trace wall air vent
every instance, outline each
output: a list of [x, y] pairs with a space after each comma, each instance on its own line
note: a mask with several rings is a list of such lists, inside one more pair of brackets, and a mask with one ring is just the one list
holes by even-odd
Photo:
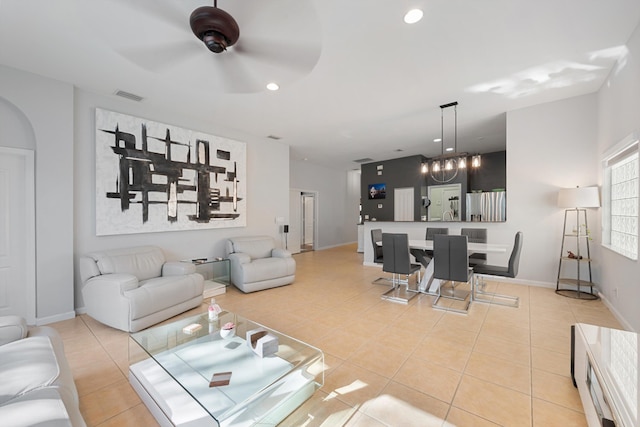
[[354, 162], [359, 163], [366, 163], [371, 162], [374, 160], [370, 158], [363, 158], [359, 159], [353, 160]]
[[142, 101], [144, 98], [138, 95], [133, 94], [125, 91], [119, 90], [115, 92], [115, 95], [131, 100], [138, 102]]

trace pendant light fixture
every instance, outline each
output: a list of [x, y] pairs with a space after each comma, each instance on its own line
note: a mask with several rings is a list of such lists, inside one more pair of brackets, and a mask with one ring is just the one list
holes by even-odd
[[[435, 182], [442, 183], [450, 182], [455, 179], [460, 169], [466, 169], [468, 153], [457, 153], [457, 108], [458, 102], [451, 102], [451, 103], [440, 105], [441, 111], [441, 154], [431, 159], [431, 163], [430, 168], [428, 162], [423, 162], [421, 166], [421, 172], [424, 174], [430, 172], [431, 177]], [[454, 138], [453, 148], [448, 148], [445, 154], [444, 121], [444, 110], [451, 107], [454, 108]], [[471, 167], [475, 168], [480, 166], [481, 161], [479, 154], [472, 156], [471, 163]]]

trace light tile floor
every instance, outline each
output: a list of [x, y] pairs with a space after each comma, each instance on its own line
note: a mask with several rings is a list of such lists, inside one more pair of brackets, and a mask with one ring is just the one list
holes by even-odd
[[[245, 295], [230, 286], [226, 294], [215, 297], [221, 306], [316, 346], [325, 351], [325, 386], [280, 424], [284, 426], [474, 426], [586, 426], [579, 396], [570, 379], [570, 325], [578, 321], [620, 329], [619, 324], [601, 301], [575, 300], [556, 295], [552, 289], [497, 282], [488, 285], [501, 293], [520, 296], [519, 308], [474, 303], [466, 316], [431, 308], [433, 297], [421, 295], [412, 299], [407, 305], [381, 300], [380, 296], [387, 288], [371, 282], [382, 274], [379, 268], [362, 266], [362, 254], [356, 253], [355, 244], [296, 255], [297, 266], [296, 281], [292, 285]], [[80, 395], [80, 408], [88, 426], [153, 426], [158, 425], [127, 382], [128, 334], [102, 325], [84, 314], [74, 319], [52, 324], [63, 336], [66, 351]], [[179, 317], [206, 311], [205, 304]]]

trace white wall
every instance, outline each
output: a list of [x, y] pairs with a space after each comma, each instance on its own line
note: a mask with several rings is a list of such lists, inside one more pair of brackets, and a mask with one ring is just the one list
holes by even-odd
[[[557, 207], [557, 195], [559, 188], [597, 185], [597, 172], [592, 166], [597, 153], [596, 146], [597, 101], [595, 93], [540, 105], [507, 113], [507, 227], [512, 231], [521, 230], [524, 234], [524, 239], [519, 278], [555, 284], [557, 277], [564, 216], [564, 210]], [[589, 211], [589, 226], [595, 238], [591, 243], [593, 259], [598, 259], [599, 225], [595, 211]], [[597, 284], [599, 262], [593, 265], [594, 280]]]
[[26, 119], [22, 126], [15, 127], [12, 132], [25, 132], [24, 139], [17, 136], [16, 140], [31, 141], [25, 146], [17, 147], [35, 150], [36, 222], [36, 323], [46, 323], [74, 317], [73, 284], [73, 241], [74, 203], [73, 184], [74, 176], [73, 159], [73, 86], [9, 68], [0, 66], [0, 96], [7, 102], [3, 108], [16, 108]]
[[357, 243], [357, 231], [359, 192], [359, 182], [353, 183], [356, 178], [350, 173], [328, 169], [308, 162], [298, 161], [290, 161], [290, 187], [306, 191], [315, 191], [319, 195], [316, 199], [318, 216], [316, 217], [318, 234], [316, 240], [316, 248], [321, 249], [349, 243]]
[[[150, 109], [146, 104], [100, 96], [76, 89], [75, 104], [75, 167], [77, 179], [74, 186], [75, 200], [75, 259], [89, 252], [98, 250], [149, 244], [161, 246], [169, 259], [175, 260], [225, 255], [224, 248], [225, 239], [230, 236], [264, 234], [273, 236], [279, 242], [279, 227], [275, 222], [276, 217], [288, 218], [289, 198], [289, 146], [276, 142], [247, 143], [247, 227], [159, 233], [149, 233], [115, 236], [95, 236], [95, 108], [98, 107], [159, 122], [196, 130], [215, 135], [225, 136], [216, 132], [216, 128], [204, 122], [193, 119], [184, 111], [178, 108], [162, 110]], [[76, 307], [83, 307], [78, 271], [76, 267]]]
[[[630, 53], [620, 62], [619, 67], [612, 72], [609, 79], [598, 94], [598, 133], [597, 138], [598, 156], [633, 132], [640, 132], [640, 27], [638, 27], [627, 44]], [[610, 308], [627, 321], [627, 327], [637, 332], [640, 331], [640, 311], [637, 306], [640, 299], [640, 262], [630, 260], [607, 249], [603, 248], [600, 255], [602, 262], [600, 285]], [[599, 183], [602, 184], [601, 158], [599, 156], [594, 163], [594, 167], [599, 173]]]

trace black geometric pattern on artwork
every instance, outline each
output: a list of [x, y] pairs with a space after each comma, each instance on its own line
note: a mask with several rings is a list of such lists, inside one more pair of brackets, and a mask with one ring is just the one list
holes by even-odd
[[[238, 218], [237, 203], [241, 199], [237, 197], [237, 165], [235, 161], [233, 171], [229, 171], [223, 166], [210, 165], [210, 142], [198, 139], [193, 154], [191, 144], [171, 140], [170, 130], [166, 129], [164, 138], [148, 136], [146, 125], [142, 124], [141, 134], [142, 148], [138, 149], [135, 135], [121, 131], [116, 123], [115, 130], [101, 129], [103, 132], [114, 135], [114, 144], [111, 148], [119, 159], [118, 174], [116, 178], [116, 191], [106, 193], [107, 198], [120, 199], [121, 212], [127, 211], [132, 203], [141, 204], [143, 224], [149, 220], [149, 205], [154, 204], [167, 204], [167, 220], [172, 223], [178, 220], [178, 208], [180, 204], [196, 205], [196, 215], [188, 215], [188, 220], [205, 223], [213, 219], [228, 220]], [[217, 183], [219, 174], [224, 175], [224, 181], [233, 183], [234, 193], [230, 195], [228, 186], [223, 197], [220, 188], [211, 187], [211, 174]], [[187, 158], [185, 162], [172, 159], [172, 146], [188, 146]], [[165, 149], [163, 153], [148, 151], [148, 138], [164, 142]], [[231, 152], [217, 149], [216, 158], [224, 160], [231, 160]], [[196, 174], [195, 184], [183, 177], [186, 170], [193, 170]], [[151, 201], [149, 196], [152, 192], [166, 195], [166, 199], [159, 201]], [[231, 203], [233, 212], [220, 212], [223, 203]], [[153, 176], [163, 176], [167, 183], [154, 183]], [[196, 192], [196, 198], [192, 200], [186, 198], [185, 191]]]

